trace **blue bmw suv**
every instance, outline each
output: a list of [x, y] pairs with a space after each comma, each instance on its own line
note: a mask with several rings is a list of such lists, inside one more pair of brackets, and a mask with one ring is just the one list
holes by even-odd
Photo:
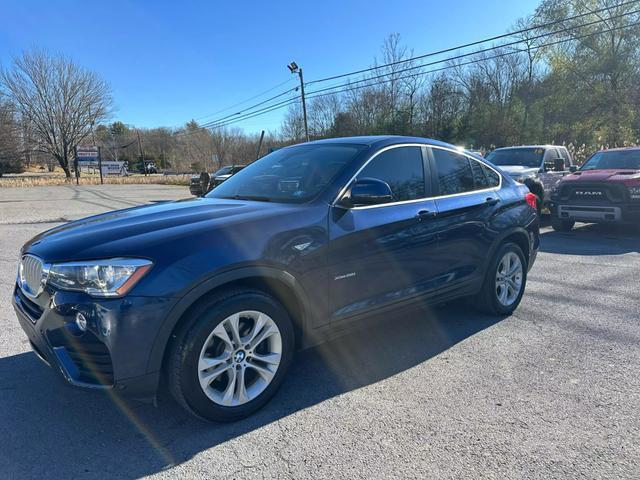
[[475, 306], [494, 315], [509, 315], [519, 304], [540, 242], [534, 195], [481, 158], [447, 144], [421, 138], [382, 136], [323, 140], [287, 147], [266, 155], [211, 191], [206, 197], [114, 211], [62, 225], [37, 236], [23, 246], [13, 301], [19, 321], [38, 356], [61, 374], [68, 384], [93, 389], [108, 389], [140, 399], [153, 398], [162, 383], [184, 408], [203, 419], [222, 421], [243, 418], [264, 405], [277, 392], [297, 349], [316, 344], [349, 324], [366, 322], [373, 314], [414, 303], [440, 303], [462, 297], [471, 297]]

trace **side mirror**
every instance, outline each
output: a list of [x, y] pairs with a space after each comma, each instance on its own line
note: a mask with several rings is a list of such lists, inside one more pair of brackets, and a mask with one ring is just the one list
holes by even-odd
[[571, 165], [569, 168], [569, 171], [572, 173], [576, 172], [578, 169], [579, 168], [575, 165]]
[[563, 171], [565, 170], [564, 159], [561, 157], [559, 157], [554, 160], [554, 171], [559, 171], [557, 172]]
[[340, 200], [340, 205], [347, 208], [362, 205], [374, 205], [388, 203], [393, 200], [393, 194], [389, 185], [385, 182], [381, 180], [373, 178], [363, 178], [356, 181], [344, 197]]

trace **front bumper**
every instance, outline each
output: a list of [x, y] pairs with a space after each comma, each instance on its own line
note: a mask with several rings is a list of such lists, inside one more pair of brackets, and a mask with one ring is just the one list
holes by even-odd
[[[58, 373], [68, 385], [98, 390], [113, 390], [133, 398], [148, 399], [155, 395], [161, 373], [148, 371], [149, 358], [159, 325], [170, 308], [170, 300], [146, 297], [126, 297], [119, 299], [96, 299], [81, 293], [54, 291], [44, 291], [38, 299], [30, 300], [16, 284], [13, 294], [12, 303], [20, 324], [27, 336], [35, 353]], [[75, 319], [78, 312], [82, 313], [87, 320], [87, 329], [84, 333], [76, 326]]]
[[582, 202], [578, 203], [574, 202], [558, 201], [560, 202], [552, 202], [550, 206], [552, 214], [561, 219], [592, 223], [636, 223], [640, 221], [640, 202], [630, 203], [611, 203], [607, 202], [591, 203]]

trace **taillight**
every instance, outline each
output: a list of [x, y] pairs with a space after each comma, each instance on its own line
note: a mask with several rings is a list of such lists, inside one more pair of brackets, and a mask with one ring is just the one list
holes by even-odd
[[525, 197], [526, 203], [530, 206], [535, 210], [537, 210], [537, 199], [536, 195], [530, 192], [525, 195]]

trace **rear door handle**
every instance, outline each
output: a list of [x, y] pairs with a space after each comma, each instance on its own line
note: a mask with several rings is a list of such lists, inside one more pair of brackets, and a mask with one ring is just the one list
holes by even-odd
[[486, 198], [486, 204], [490, 206], [494, 206], [498, 204], [501, 201], [497, 198], [490, 197]]
[[417, 212], [416, 216], [419, 220], [436, 217], [437, 213], [437, 212], [424, 209]]

